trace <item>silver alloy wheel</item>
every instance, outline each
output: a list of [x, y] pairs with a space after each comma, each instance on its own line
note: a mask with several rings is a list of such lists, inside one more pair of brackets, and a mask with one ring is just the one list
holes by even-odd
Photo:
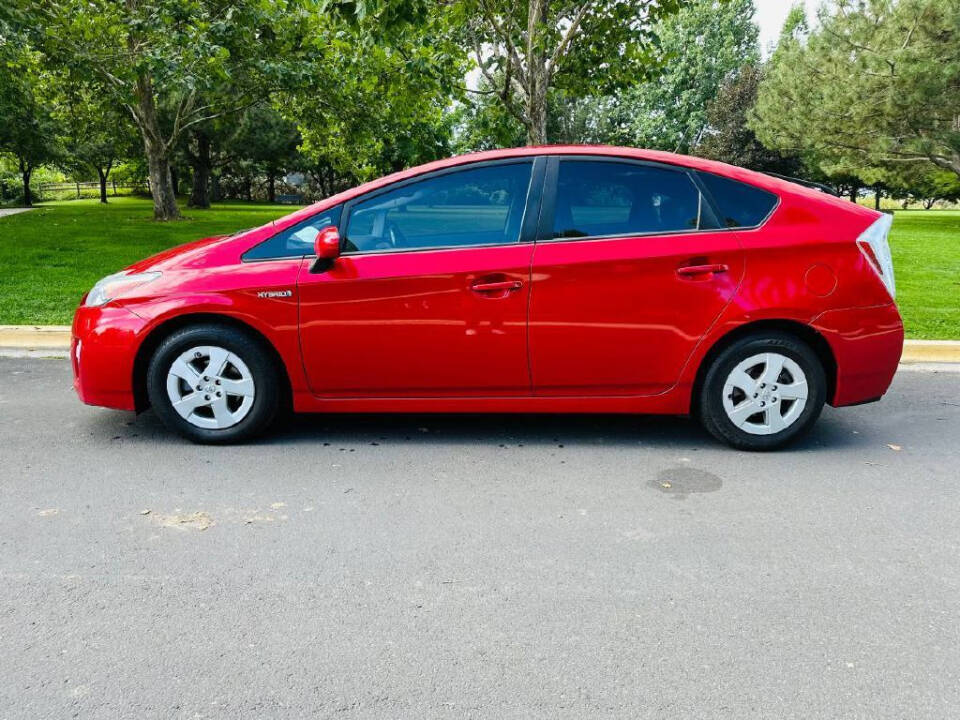
[[252, 374], [246, 364], [235, 354], [221, 347], [204, 345], [193, 347], [179, 355], [169, 367], [166, 385], [168, 396], [175, 411], [188, 422], [197, 427], [208, 429], [224, 429], [237, 425], [249, 412], [255, 399], [255, 387]]
[[734, 425], [745, 432], [755, 435], [770, 435], [783, 431], [797, 421], [806, 405], [808, 394], [807, 379], [799, 365], [792, 359], [775, 351], [751, 356], [738, 364], [727, 377], [723, 391], [723, 405], [728, 417]]

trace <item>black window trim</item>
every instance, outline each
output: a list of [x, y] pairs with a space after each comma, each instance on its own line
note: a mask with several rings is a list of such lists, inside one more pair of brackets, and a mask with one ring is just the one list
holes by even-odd
[[477, 248], [510, 247], [532, 243], [536, 232], [536, 225], [540, 210], [544, 186], [545, 157], [531, 155], [523, 155], [491, 160], [464, 163], [420, 174], [376, 189], [353, 198], [344, 203], [338, 226], [342, 243], [347, 240], [345, 229], [354, 206], [359, 203], [408, 185], [460, 171], [514, 164], [526, 164], [531, 166], [530, 177], [523, 212], [520, 233], [516, 241], [505, 243], [493, 243], [462, 245], [449, 245], [343, 252], [341, 256], [346, 257], [406, 253], [466, 250]]
[[[699, 176], [702, 171], [677, 165], [617, 155], [559, 154], [547, 156], [548, 160], [536, 240], [537, 243], [609, 240], [629, 238], [637, 238], [755, 230], [763, 226], [777, 210], [781, 201], [780, 195], [745, 182], [714, 173], [709, 173], [774, 195], [777, 201], [763, 221], [754, 226], [725, 226], [720, 220], [721, 216], [716, 203]], [[700, 193], [701, 199], [701, 227], [695, 229], [632, 233], [607, 234], [591, 236], [565, 237], [553, 237], [553, 227], [560, 161], [595, 162], [608, 162], [637, 165], [656, 168], [686, 175]], [[713, 227], [703, 227], [704, 216]]]

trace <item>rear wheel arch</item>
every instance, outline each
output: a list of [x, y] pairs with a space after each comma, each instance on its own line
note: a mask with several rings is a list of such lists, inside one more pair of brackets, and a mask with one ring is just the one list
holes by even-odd
[[151, 330], [138, 349], [135, 357], [133, 369], [133, 389], [136, 412], [141, 412], [150, 407], [147, 390], [147, 373], [151, 358], [166, 338], [184, 328], [201, 325], [220, 325], [238, 330], [246, 334], [258, 343], [271, 357], [279, 374], [282, 393], [281, 402], [285, 408], [290, 407], [292, 400], [292, 387], [285, 363], [273, 344], [264, 334], [249, 324], [234, 317], [215, 313], [188, 313], [167, 319]]
[[728, 332], [716, 340], [701, 360], [695, 378], [690, 398], [690, 415], [697, 415], [704, 381], [708, 370], [721, 352], [742, 338], [754, 335], [762, 336], [764, 332], [786, 333], [805, 343], [814, 351], [821, 363], [827, 382], [827, 401], [832, 401], [836, 389], [837, 369], [836, 358], [826, 338], [811, 326], [799, 321], [782, 319], [766, 319], [747, 323]]

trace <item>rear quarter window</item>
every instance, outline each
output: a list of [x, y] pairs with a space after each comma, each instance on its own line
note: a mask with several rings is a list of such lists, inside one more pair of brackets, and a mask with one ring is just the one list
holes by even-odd
[[700, 172], [699, 176], [713, 200], [718, 213], [721, 225], [725, 227], [754, 227], [763, 223], [777, 205], [778, 198], [775, 194], [748, 184], [710, 173]]

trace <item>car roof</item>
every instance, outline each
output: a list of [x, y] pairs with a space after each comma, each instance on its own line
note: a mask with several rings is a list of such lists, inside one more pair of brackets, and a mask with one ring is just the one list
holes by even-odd
[[[276, 221], [276, 226], [287, 227], [330, 207], [389, 184], [434, 171], [474, 163], [506, 159], [556, 155], [570, 155], [623, 158], [648, 161], [716, 174], [766, 189], [779, 195], [786, 194], [799, 195], [830, 204], [838, 204], [848, 209], [859, 207], [850, 202], [780, 178], [714, 160], [664, 151], [607, 145], [571, 144], [555, 144], [490, 150], [468, 153], [442, 159], [383, 176], [324, 199]], [[874, 212], [862, 207], [870, 214]]]

